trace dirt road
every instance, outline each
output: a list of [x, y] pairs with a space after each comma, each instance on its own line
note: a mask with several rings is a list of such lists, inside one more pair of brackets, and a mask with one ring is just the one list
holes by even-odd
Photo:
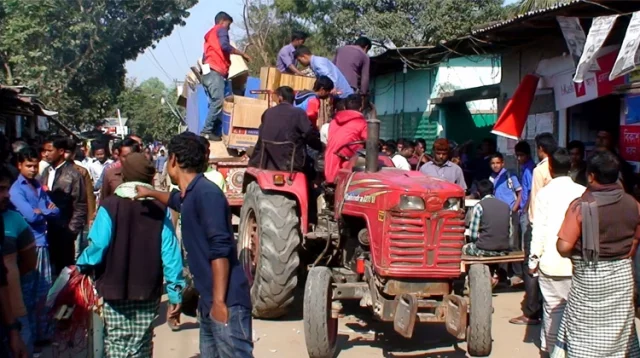
[[[422, 326], [411, 340], [407, 341], [395, 334], [390, 326], [379, 325], [351, 316], [341, 320], [339, 330], [339, 358], [391, 357], [420, 358], [435, 357], [450, 358], [467, 356], [464, 343], [456, 344], [441, 325]], [[540, 357], [536, 345], [539, 340], [539, 327], [531, 327], [515, 326], [508, 323], [509, 319], [519, 314], [520, 303], [523, 293], [499, 293], [494, 297], [493, 334], [494, 341], [492, 357], [504, 358], [521, 357]], [[306, 352], [302, 321], [300, 317], [293, 316], [283, 321], [270, 321], [254, 320], [254, 331], [256, 336], [255, 349], [255, 358], [298, 358], [307, 356]], [[155, 358], [183, 358], [197, 357], [198, 347], [198, 325], [191, 320], [183, 326], [182, 332], [171, 333], [166, 325], [162, 324], [155, 330]], [[377, 338], [375, 332], [376, 328], [379, 333]]]

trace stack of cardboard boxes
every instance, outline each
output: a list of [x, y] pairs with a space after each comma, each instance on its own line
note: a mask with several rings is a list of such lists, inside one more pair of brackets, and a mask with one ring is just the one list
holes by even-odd
[[[261, 123], [262, 114], [270, 105], [270, 99], [268, 94], [261, 94], [258, 99], [240, 96], [230, 96], [226, 98], [223, 107], [223, 139], [224, 143], [228, 148], [242, 150], [246, 150], [256, 144], [258, 137], [258, 129]], [[315, 78], [282, 74], [276, 68], [270, 67], [263, 67], [260, 72], [260, 81], [262, 90], [274, 90], [281, 86], [291, 86], [295, 91], [306, 90], [312, 90]]]

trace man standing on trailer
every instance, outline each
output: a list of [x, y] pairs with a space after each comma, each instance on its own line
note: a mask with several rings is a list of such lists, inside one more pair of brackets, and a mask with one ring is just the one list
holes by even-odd
[[250, 61], [250, 57], [243, 52], [238, 50], [231, 45], [229, 38], [229, 31], [230, 27], [233, 22], [233, 18], [228, 14], [224, 12], [219, 12], [215, 18], [215, 25], [205, 36], [203, 65], [202, 76], [202, 83], [210, 99], [209, 106], [209, 111], [202, 131], [202, 135], [213, 141], [221, 141], [222, 115], [222, 108], [224, 97], [224, 92], [225, 84], [231, 63], [230, 55], [238, 55], [242, 57], [247, 61]]

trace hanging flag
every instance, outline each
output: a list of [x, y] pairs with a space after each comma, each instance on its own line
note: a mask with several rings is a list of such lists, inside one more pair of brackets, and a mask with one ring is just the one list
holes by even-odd
[[529, 113], [537, 88], [540, 77], [533, 75], [526, 75], [523, 79], [512, 97], [507, 104], [494, 126], [492, 132], [493, 134], [517, 140], [521, 137], [528, 118]]
[[574, 63], [577, 66], [584, 51], [586, 40], [586, 36], [580, 22], [579, 18], [558, 16], [557, 20], [561, 29]]
[[640, 46], [640, 12], [635, 12], [632, 17], [629, 25], [618, 57], [609, 78], [611, 80], [631, 72], [640, 64], [640, 52], [638, 51]]
[[606, 40], [619, 15], [598, 17], [594, 19], [586, 41], [584, 53], [582, 55], [578, 64], [573, 81], [577, 83], [582, 83], [586, 74], [591, 67], [596, 57], [596, 55]]

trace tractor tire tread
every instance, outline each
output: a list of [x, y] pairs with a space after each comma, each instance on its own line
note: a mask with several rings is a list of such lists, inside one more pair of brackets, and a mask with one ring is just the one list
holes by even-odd
[[488, 265], [477, 264], [471, 265], [469, 273], [470, 303], [469, 326], [469, 335], [467, 338], [467, 345], [468, 353], [474, 357], [485, 357], [490, 355], [492, 350], [492, 315], [493, 311], [492, 304], [492, 297], [491, 276]]
[[298, 283], [298, 273], [300, 262], [298, 253], [301, 237], [298, 217], [296, 207], [296, 201], [279, 194], [269, 194], [261, 190], [257, 183], [253, 182], [248, 185], [247, 193], [255, 199], [255, 209], [261, 233], [260, 242], [260, 258], [251, 292], [253, 307], [252, 313], [256, 318], [274, 319], [285, 315], [294, 300], [294, 292]]
[[[303, 312], [305, 339], [307, 348], [307, 352], [310, 358], [334, 358], [336, 350], [336, 337], [330, 337], [330, 324], [329, 319], [331, 315], [331, 308], [326, 305], [331, 305], [332, 285], [332, 275], [330, 269], [323, 267], [315, 267], [310, 271], [305, 285], [304, 304]], [[337, 335], [337, 320], [334, 329], [334, 334]]]

